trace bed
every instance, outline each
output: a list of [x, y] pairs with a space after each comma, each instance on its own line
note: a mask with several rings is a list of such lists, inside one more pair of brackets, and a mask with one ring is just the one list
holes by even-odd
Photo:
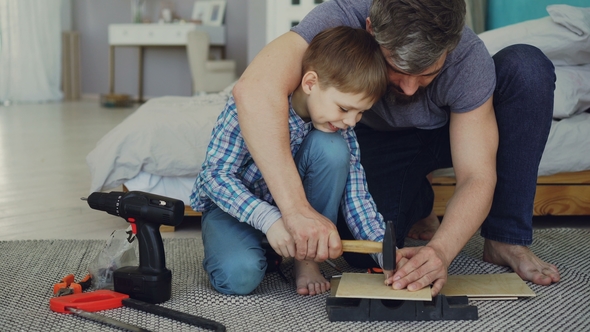
[[[590, 215], [590, 34], [590, 8], [578, 8], [565, 5], [548, 6], [549, 16], [485, 32], [480, 35], [491, 54], [506, 46], [517, 43], [527, 43], [539, 47], [555, 63], [557, 79], [555, 94], [554, 118], [546, 148], [541, 161], [533, 215]], [[90, 192], [110, 190], [122, 186], [129, 190], [141, 190], [179, 199], [188, 204], [190, 194], [204, 157], [210, 134], [218, 115], [222, 110], [233, 85], [219, 93], [193, 97], [162, 97], [149, 100], [101, 139], [87, 157], [87, 163], [91, 172], [91, 183]], [[453, 169], [437, 170], [433, 182], [436, 214], [442, 215], [447, 202], [454, 189]], [[200, 215], [187, 207], [186, 215]]]

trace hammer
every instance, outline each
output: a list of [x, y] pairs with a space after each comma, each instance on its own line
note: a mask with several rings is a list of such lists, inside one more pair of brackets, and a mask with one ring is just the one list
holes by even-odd
[[342, 240], [342, 247], [344, 252], [365, 253], [383, 253], [383, 270], [395, 270], [396, 266], [396, 262], [395, 258], [396, 254], [396, 241], [394, 229], [392, 221], [390, 220], [386, 222], [385, 233], [383, 243], [365, 240]]

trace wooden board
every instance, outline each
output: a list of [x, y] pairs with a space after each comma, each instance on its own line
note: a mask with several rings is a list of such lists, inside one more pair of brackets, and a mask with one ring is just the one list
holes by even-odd
[[184, 215], [187, 216], [202, 216], [202, 212], [198, 212], [193, 210], [190, 206], [186, 205], [185, 206], [185, 210]]
[[[549, 176], [542, 176], [538, 177], [535, 197], [534, 202], [534, 216], [557, 215], [590, 215], [590, 170], [586, 171], [567, 173], [562, 173]], [[447, 204], [454, 192], [456, 181], [454, 177], [446, 176], [435, 176], [432, 181], [435, 195], [434, 206], [434, 212], [439, 216], [443, 216], [445, 212]]]
[[590, 185], [537, 185], [537, 188], [534, 203], [534, 208], [533, 212], [535, 216], [546, 215], [586, 215], [590, 214]]
[[485, 298], [496, 299], [503, 298], [501, 299], [520, 297], [533, 297], [536, 295], [521, 278], [515, 273], [503, 273], [501, 274], [460, 275], [449, 275], [447, 282], [440, 293], [449, 296], [467, 296], [470, 298], [476, 298], [480, 299]]
[[387, 299], [397, 300], [432, 301], [430, 286], [418, 291], [411, 292], [406, 289], [402, 290], [395, 290], [390, 286], [384, 285], [384, 278], [383, 274], [353, 273], [343, 273], [338, 284], [335, 297], [356, 298]]

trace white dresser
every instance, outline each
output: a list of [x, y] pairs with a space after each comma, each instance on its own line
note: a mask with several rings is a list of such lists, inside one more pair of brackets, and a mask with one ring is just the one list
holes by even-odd
[[221, 48], [222, 59], [225, 57], [225, 51], [226, 37], [225, 26], [211, 26], [199, 25], [191, 23], [181, 23], [177, 24], [113, 24], [109, 25], [108, 37], [110, 49], [109, 52], [109, 93], [114, 95], [115, 91], [114, 69], [115, 67], [115, 47], [139, 47], [139, 57], [138, 61], [139, 71], [138, 98], [141, 103], [143, 100], [143, 55], [145, 47], [173, 47], [186, 46], [187, 36], [188, 31], [195, 30], [204, 30], [208, 32], [210, 40], [211, 46]]
[[221, 46], [225, 45], [226, 41], [225, 26], [207, 26], [190, 23], [182, 24], [113, 24], [109, 25], [109, 45], [114, 46], [179, 46], [186, 45], [186, 35], [188, 31], [195, 30], [203, 30], [207, 31], [212, 45]]

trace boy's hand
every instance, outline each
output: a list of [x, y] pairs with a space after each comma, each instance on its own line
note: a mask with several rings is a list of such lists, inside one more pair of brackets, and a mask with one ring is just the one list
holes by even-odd
[[276, 253], [284, 257], [295, 257], [295, 243], [293, 238], [284, 226], [282, 218], [274, 223], [268, 230], [266, 234], [267, 239], [269, 243]]
[[314, 210], [310, 205], [310, 209], [305, 209], [301, 208], [295, 213], [289, 214], [283, 213], [284, 224], [286, 228], [292, 236], [295, 242], [296, 250], [295, 258], [299, 260], [313, 260], [317, 262], [322, 262], [327, 259], [334, 259], [342, 255], [342, 244], [336, 226], [326, 217]]

